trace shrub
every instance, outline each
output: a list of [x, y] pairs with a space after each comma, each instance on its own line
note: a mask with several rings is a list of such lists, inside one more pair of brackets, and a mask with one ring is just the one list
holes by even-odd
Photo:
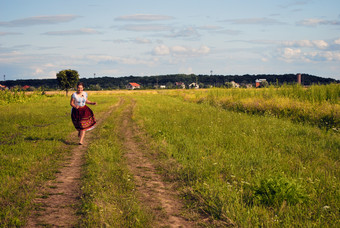
[[291, 205], [295, 205], [299, 203], [303, 203], [307, 199], [307, 195], [304, 193], [304, 189], [299, 185], [293, 181], [288, 180], [282, 177], [276, 178], [271, 177], [267, 179], [262, 179], [258, 185], [253, 186], [252, 191], [253, 189], [253, 202], [259, 204], [267, 206], [281, 207], [282, 203], [286, 202]]

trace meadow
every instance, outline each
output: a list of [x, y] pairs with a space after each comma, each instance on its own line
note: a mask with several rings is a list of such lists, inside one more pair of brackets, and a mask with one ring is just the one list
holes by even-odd
[[285, 85], [278, 87], [272, 85], [268, 88], [256, 89], [215, 89], [195, 91], [189, 90], [167, 92], [167, 94], [174, 96], [181, 96], [184, 100], [199, 103], [208, 103], [214, 106], [218, 106], [228, 110], [253, 114], [270, 115], [280, 118], [282, 117], [290, 119], [297, 122], [304, 122], [318, 126], [322, 128], [331, 129], [338, 131], [340, 126], [340, 84], [330, 84], [328, 85], [315, 85], [305, 88], [299, 85]]
[[[122, 97], [129, 101], [134, 100], [136, 104], [134, 111], [133, 120], [148, 138], [148, 146], [157, 149], [157, 165], [166, 180], [177, 184], [181, 196], [188, 208], [223, 224], [245, 227], [253, 226], [276, 227], [308, 227], [312, 226], [335, 227], [339, 224], [339, 207], [340, 203], [339, 168], [340, 137], [338, 132], [339, 126], [339, 84], [306, 88], [290, 86], [279, 88], [249, 89], [168, 90], [150, 91], [93, 93], [91, 97], [102, 105], [94, 106], [94, 111], [99, 117]], [[22, 226], [32, 205], [31, 201], [40, 183], [52, 177], [65, 156], [74, 145], [66, 138], [74, 130], [69, 115], [69, 98], [62, 95], [51, 95], [19, 101], [3, 102], [0, 106], [1, 121], [0, 140], [0, 185], [1, 226]], [[84, 195], [79, 213], [83, 215], [80, 224], [92, 227], [107, 225], [122, 226], [149, 227], [151, 218], [135, 197], [133, 178], [126, 167], [119, 129], [121, 111], [127, 106], [118, 107], [96, 132], [96, 136], [89, 147], [85, 160], [82, 183]]]
[[163, 146], [166, 159], [175, 159], [179, 165], [164, 168], [165, 172], [175, 180], [186, 184], [182, 188], [183, 195], [192, 207], [199, 208], [202, 212], [229, 223], [244, 226], [335, 226], [339, 219], [339, 166], [338, 168], [340, 142], [338, 133], [301, 123], [294, 123], [288, 119], [279, 119], [273, 116], [255, 115], [238, 112], [233, 112], [207, 104], [186, 103], [176, 97], [150, 95], [149, 97], [136, 97], [139, 104], [136, 114], [136, 118], [149, 134]]

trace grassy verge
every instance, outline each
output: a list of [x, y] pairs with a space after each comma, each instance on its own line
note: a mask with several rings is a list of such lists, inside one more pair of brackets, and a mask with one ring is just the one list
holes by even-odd
[[[117, 125], [119, 125], [120, 117], [124, 108], [128, 104], [126, 103], [117, 108], [106, 120], [104, 124], [97, 129], [96, 137], [89, 147], [86, 157], [86, 164], [84, 168], [84, 176], [82, 182], [82, 189], [83, 193], [82, 202], [82, 207], [80, 212], [83, 216], [80, 226], [89, 227], [150, 227], [151, 218], [140, 206], [135, 194], [135, 188], [132, 177], [127, 168], [121, 147]], [[119, 101], [116, 95], [114, 102]]]
[[[39, 185], [48, 179], [54, 178], [55, 171], [57, 173], [58, 166], [66, 154], [71, 150], [73, 143], [69, 141], [68, 137], [71, 132], [75, 130], [72, 124], [70, 116], [71, 108], [69, 104], [70, 98], [63, 96], [57, 96], [47, 97], [43, 96], [38, 99], [29, 100], [23, 103], [12, 103], [0, 106], [0, 209], [0, 227], [8, 227], [21, 226], [25, 224], [26, 217], [29, 213], [31, 207], [31, 203], [34, 198]], [[100, 118], [100, 113], [106, 109], [110, 103], [105, 96], [98, 95], [90, 98], [102, 105], [93, 106], [94, 113]]]
[[13, 91], [5, 90], [6, 91], [0, 90], [0, 105], [8, 104], [13, 103], [23, 103], [35, 100], [37, 100], [41, 99], [45, 97], [46, 96], [42, 95], [42, 91], [30, 92], [21, 91], [17, 90], [11, 90]]
[[138, 105], [134, 117], [155, 140], [164, 147], [167, 157], [176, 160], [178, 165], [164, 166], [165, 171], [177, 181], [183, 182], [187, 186], [181, 190], [191, 206], [212, 217], [217, 220], [222, 220], [242, 227], [255, 226], [291, 227], [296, 226], [306, 227], [315, 226], [336, 226], [339, 219], [340, 192], [339, 175], [339, 157], [340, 139], [338, 134], [324, 131], [318, 128], [268, 116], [254, 116], [242, 113], [231, 112], [205, 104], [185, 103], [182, 99], [159, 95], [140, 95], [135, 97]]

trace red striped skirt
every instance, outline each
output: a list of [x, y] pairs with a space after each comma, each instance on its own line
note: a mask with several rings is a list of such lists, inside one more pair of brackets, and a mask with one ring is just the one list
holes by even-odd
[[92, 111], [89, 107], [85, 105], [85, 106], [77, 108], [79, 109], [72, 108], [71, 118], [75, 128], [79, 131], [79, 130], [83, 130], [87, 131], [91, 130], [95, 127], [96, 123], [96, 121], [94, 115]]

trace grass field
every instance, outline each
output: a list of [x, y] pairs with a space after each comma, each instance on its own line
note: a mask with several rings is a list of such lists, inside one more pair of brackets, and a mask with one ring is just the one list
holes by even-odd
[[304, 122], [318, 126], [322, 128], [339, 131], [340, 127], [340, 84], [330, 84], [328, 85], [314, 85], [307, 88], [297, 85], [284, 86], [279, 88], [272, 86], [268, 88], [256, 89], [215, 89], [195, 91], [191, 90], [184, 90], [164, 92], [173, 96], [181, 96], [184, 100], [199, 103], [208, 103], [214, 106], [218, 106], [228, 110], [253, 114], [270, 115], [280, 118], [282, 117], [290, 119], [297, 122]]
[[[224, 224], [240, 226], [290, 227], [301, 226], [336, 227], [339, 223], [340, 188], [339, 183], [339, 165], [340, 137], [338, 132], [339, 122], [339, 90], [336, 84], [329, 87], [316, 87], [311, 90], [299, 88], [284, 88], [286, 92], [272, 88], [260, 90], [216, 90], [151, 91], [90, 93], [91, 100], [97, 101], [99, 105], [92, 107], [98, 118], [121, 98], [128, 97], [136, 101], [133, 120], [148, 136], [150, 146], [158, 148], [158, 166], [167, 180], [177, 183], [178, 190], [189, 208]], [[69, 98], [59, 94], [17, 99], [5, 97], [0, 105], [0, 217], [0, 226], [23, 226], [32, 206], [32, 201], [40, 184], [51, 178], [66, 155], [75, 145], [68, 141], [68, 135], [74, 130], [70, 118]], [[135, 196], [133, 178], [126, 167], [126, 162], [123, 158], [124, 153], [117, 126], [125, 106], [121, 104], [98, 129], [85, 157], [84, 176], [82, 180], [82, 207], [78, 210], [82, 214], [81, 225], [95, 227], [99, 225], [149, 227], [151, 218]], [[310, 99], [312, 93], [317, 94], [319, 90], [328, 95]], [[258, 112], [251, 104], [255, 104], [263, 110]], [[296, 96], [288, 95], [296, 91]]]
[[[71, 109], [69, 103], [70, 98], [62, 96], [48, 97], [43, 96], [35, 99], [30, 98], [0, 106], [0, 203], [0, 226], [4, 224], [11, 226], [20, 225], [24, 224], [24, 219], [27, 215], [31, 206], [31, 201], [39, 184], [48, 179], [52, 178], [64, 156], [70, 151], [70, 148], [65, 146], [71, 144], [68, 140], [68, 136], [74, 129], [70, 117], [70, 113]], [[95, 98], [103, 105], [94, 107], [95, 112], [102, 112], [111, 104], [105, 96], [101, 96]]]
[[185, 103], [182, 99], [159, 95], [135, 96], [139, 104], [136, 114], [136, 119], [164, 148], [166, 159], [173, 158], [178, 162], [178, 166], [166, 167], [165, 171], [177, 181], [184, 183], [183, 190], [183, 195], [191, 206], [218, 219], [244, 226], [334, 226], [338, 223], [339, 215], [339, 169], [338, 164], [340, 143], [338, 134], [319, 129], [315, 127], [292, 122], [286, 119], [280, 119], [270, 116], [263, 116], [227, 111], [207, 104]]

